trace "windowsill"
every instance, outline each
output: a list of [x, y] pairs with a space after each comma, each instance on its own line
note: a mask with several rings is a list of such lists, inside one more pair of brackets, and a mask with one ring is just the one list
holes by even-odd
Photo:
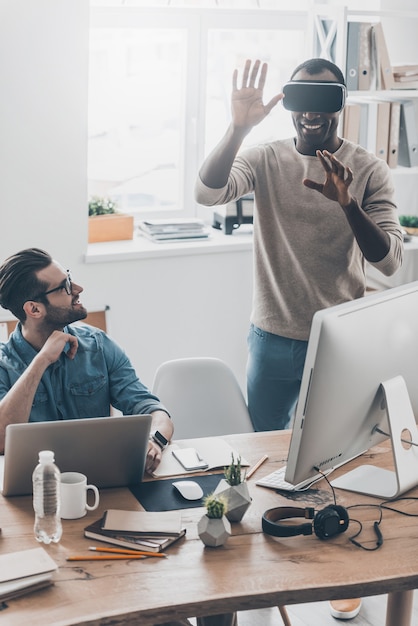
[[208, 239], [173, 242], [155, 243], [140, 235], [135, 234], [134, 239], [127, 241], [117, 241], [88, 244], [85, 259], [86, 263], [93, 263], [167, 257], [233, 252], [252, 249], [252, 225], [243, 225], [229, 236], [220, 231], [210, 228], [210, 235]]

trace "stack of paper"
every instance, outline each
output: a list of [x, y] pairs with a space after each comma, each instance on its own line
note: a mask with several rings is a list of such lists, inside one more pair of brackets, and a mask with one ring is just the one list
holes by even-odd
[[241, 457], [241, 466], [244, 468], [249, 466], [248, 461], [236, 450], [230, 446], [228, 442], [218, 437], [207, 437], [205, 438], [190, 439], [182, 444], [176, 443], [171, 443], [164, 451], [161, 462], [158, 466], [153, 474], [154, 477], [164, 477], [190, 474], [190, 471], [185, 470], [173, 454], [173, 450], [177, 450], [186, 447], [193, 447], [198, 453], [200, 458], [207, 463], [206, 471], [217, 469], [222, 469], [230, 464], [233, 456], [236, 458]]
[[209, 230], [202, 220], [184, 218], [172, 219], [174, 220], [155, 219], [142, 221], [139, 225], [140, 233], [155, 242], [170, 241], [183, 241], [189, 239], [200, 239], [208, 238], [209, 234]]
[[57, 570], [57, 565], [43, 548], [36, 548], [17, 552], [4, 554], [0, 556], [0, 601], [5, 601], [51, 585], [53, 572]]
[[392, 67], [393, 75], [394, 80], [392, 88], [399, 90], [414, 90], [418, 89], [418, 64], [407, 64], [405, 65], [398, 65]]

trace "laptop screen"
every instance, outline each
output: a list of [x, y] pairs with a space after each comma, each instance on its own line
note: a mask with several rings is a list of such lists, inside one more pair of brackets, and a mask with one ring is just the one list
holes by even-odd
[[3, 496], [32, 494], [32, 473], [38, 462], [39, 451], [46, 449], [53, 450], [55, 454], [55, 462], [61, 471], [76, 471], [85, 474], [89, 482], [101, 488], [116, 487], [139, 484], [143, 478], [152, 417], [148, 415], [136, 415], [132, 416], [115, 416], [47, 422], [33, 422], [10, 425], [6, 427], [3, 486]]

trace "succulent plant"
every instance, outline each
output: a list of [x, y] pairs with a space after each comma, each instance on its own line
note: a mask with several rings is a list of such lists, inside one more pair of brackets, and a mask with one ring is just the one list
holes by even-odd
[[224, 468], [224, 473], [225, 479], [230, 486], [239, 485], [246, 479], [242, 477], [241, 464], [241, 457], [239, 456], [236, 461], [235, 461], [233, 452], [232, 454], [232, 460], [230, 465]]
[[117, 206], [115, 202], [110, 199], [106, 198], [101, 198], [97, 196], [93, 196], [88, 204], [88, 208], [89, 216], [112, 214], [117, 213]]
[[214, 519], [221, 519], [226, 512], [227, 506], [226, 499], [220, 495], [210, 494], [204, 499], [204, 504], [206, 508], [207, 513], [207, 517]]

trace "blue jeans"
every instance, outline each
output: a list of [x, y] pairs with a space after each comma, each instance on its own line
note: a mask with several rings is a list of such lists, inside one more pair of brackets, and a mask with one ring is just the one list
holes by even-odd
[[298, 398], [308, 342], [281, 337], [262, 330], [252, 324], [250, 328], [247, 341], [248, 345], [247, 381], [248, 408], [255, 431], [279, 430], [289, 428]]

